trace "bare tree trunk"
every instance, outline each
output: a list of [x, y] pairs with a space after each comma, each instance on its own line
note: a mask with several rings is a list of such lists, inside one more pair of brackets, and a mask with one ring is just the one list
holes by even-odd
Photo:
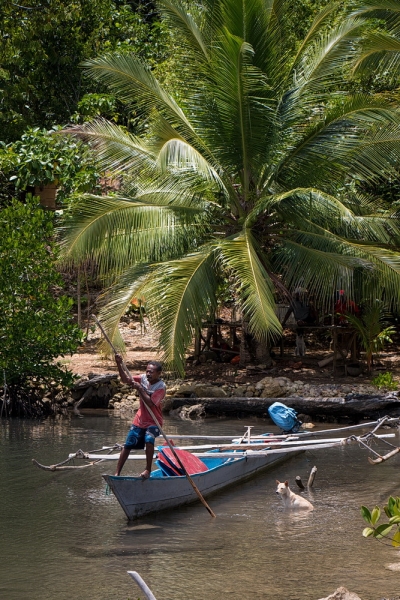
[[195, 335], [194, 352], [195, 359], [198, 360], [201, 352], [201, 330], [199, 329], [196, 333]]
[[270, 349], [265, 343], [261, 343], [256, 340], [254, 340], [255, 349], [255, 353], [257, 362], [261, 364], [265, 364], [268, 367], [272, 365], [272, 361], [270, 353]]
[[240, 364], [243, 365], [247, 364], [251, 361], [250, 344], [249, 344], [251, 337], [248, 331], [248, 324], [243, 318], [242, 323], [242, 331], [240, 347]]
[[81, 306], [81, 282], [80, 278], [81, 274], [80, 270], [80, 266], [78, 266], [77, 277], [77, 313], [78, 325], [80, 328], [82, 323]]
[[270, 355], [270, 349], [265, 342], [260, 342], [254, 338], [254, 336], [248, 331], [248, 323], [243, 319], [242, 326], [242, 334], [240, 348], [240, 364], [244, 365], [253, 361], [257, 363], [264, 364], [268, 367], [273, 363]]
[[85, 262], [84, 269], [85, 283], [87, 298], [87, 319], [86, 334], [86, 338], [88, 338], [90, 325], [91, 306], [90, 301], [90, 293], [88, 281], [87, 265]]

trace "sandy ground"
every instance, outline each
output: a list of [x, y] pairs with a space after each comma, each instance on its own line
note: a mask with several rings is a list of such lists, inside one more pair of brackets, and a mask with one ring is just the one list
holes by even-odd
[[[143, 371], [150, 359], [157, 360], [160, 358], [159, 354], [156, 350], [157, 340], [157, 334], [150, 326], [147, 322], [143, 325], [135, 321], [131, 320], [120, 324], [120, 330], [126, 345], [126, 350], [125, 361], [128, 367], [134, 371]], [[97, 327], [94, 332], [90, 332], [87, 342], [81, 347], [77, 353], [70, 357], [65, 357], [62, 362], [75, 374], [86, 375], [90, 373], [99, 374], [117, 372], [115, 362], [112, 355], [106, 356], [100, 353], [98, 346], [101, 336], [100, 330]]]
[[[356, 378], [344, 375], [344, 368], [339, 366], [334, 374], [331, 363], [324, 368], [318, 368], [318, 362], [330, 354], [329, 343], [323, 335], [307, 337], [307, 355], [300, 360], [294, 356], [295, 339], [292, 333], [286, 332], [284, 356], [280, 356], [280, 348], [274, 348], [274, 367], [265, 371], [258, 371], [252, 374], [247, 370], [227, 363], [202, 364], [194, 366], [188, 361], [186, 371], [186, 378], [213, 383], [230, 382], [255, 382], [266, 376], [284, 376], [290, 379], [306, 381], [313, 383], [348, 383], [352, 384], [368, 382], [371, 378], [364, 373]], [[157, 351], [157, 332], [151, 328], [147, 321], [143, 324], [136, 320], [127, 318], [119, 327], [126, 344], [126, 351], [125, 361], [132, 372], [143, 372], [148, 361], [152, 359], [160, 360], [160, 355]], [[65, 357], [62, 362], [73, 372], [78, 375], [99, 374], [117, 372], [113, 356], [106, 357], [98, 352], [98, 343], [101, 335], [98, 328], [94, 332], [90, 332], [88, 341], [71, 357]], [[398, 348], [392, 346], [389, 351], [381, 354], [375, 365], [374, 376], [381, 372], [390, 371], [395, 379], [400, 382], [400, 364]], [[169, 376], [166, 372], [164, 377], [168, 380]]]

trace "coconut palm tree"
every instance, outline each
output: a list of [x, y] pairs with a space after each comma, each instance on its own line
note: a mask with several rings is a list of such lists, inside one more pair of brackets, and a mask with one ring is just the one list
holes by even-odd
[[356, 280], [364, 299], [381, 287], [391, 304], [399, 305], [400, 257], [397, 252], [400, 231], [397, 210], [361, 193], [359, 183], [394, 170], [400, 155], [400, 111], [381, 96], [351, 93], [347, 78], [365, 53], [364, 35], [369, 31], [370, 4], [363, 10], [338, 14], [336, 5], [328, 6], [318, 15], [304, 40], [294, 50], [286, 33], [291, 0], [203, 0], [201, 4], [187, 4], [180, 0], [160, 0], [158, 6], [174, 35], [174, 71], [163, 87], [149, 68], [133, 55], [107, 55], [86, 63], [89, 73], [142, 115], [144, 135], [135, 136], [102, 119], [67, 130], [93, 144], [102, 167], [126, 178], [124, 196], [98, 197], [86, 195], [61, 227], [64, 256], [77, 260], [90, 256], [96, 260], [104, 276], [114, 285], [101, 317], [115, 344], [122, 346], [117, 324], [133, 298], [144, 298], [148, 314], [158, 328], [165, 362], [182, 373], [185, 351], [197, 327], [216, 306], [216, 291], [227, 279], [234, 288], [235, 299], [254, 337], [264, 344], [282, 332], [275, 308], [276, 292], [285, 293], [299, 285], [313, 293], [320, 303], [328, 305], [335, 289], [344, 288], [351, 297]]
[[355, 331], [365, 353], [365, 356], [368, 375], [372, 372], [374, 354], [379, 355], [379, 353], [388, 343], [392, 343], [392, 337], [395, 332], [395, 328], [390, 322], [391, 314], [378, 298], [363, 307], [363, 311], [361, 317], [351, 314], [346, 315], [346, 318]]

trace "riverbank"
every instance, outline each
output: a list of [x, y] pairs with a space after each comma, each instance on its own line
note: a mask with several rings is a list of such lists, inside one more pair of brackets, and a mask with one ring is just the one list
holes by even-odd
[[[273, 403], [280, 401], [295, 409], [303, 423], [310, 424], [312, 420], [334, 422], [358, 422], [364, 419], [377, 419], [385, 415], [396, 417], [400, 416], [400, 398], [397, 392], [378, 393], [372, 386], [363, 385], [359, 390], [343, 385], [314, 386], [298, 381], [293, 386], [288, 379], [266, 377], [255, 384], [207, 385], [197, 382], [184, 381], [169, 387], [163, 408], [165, 413], [175, 418], [195, 420], [207, 416], [243, 417], [250, 416], [269, 418], [268, 409]], [[113, 409], [117, 415], [131, 419], [140, 406], [136, 393], [129, 386], [122, 384], [115, 373], [81, 378], [63, 401], [64, 407], [68, 406], [76, 411], [80, 408], [98, 408]], [[298, 395], [289, 395], [293, 389], [298, 391]]]
[[[306, 384], [317, 385], [321, 384], [346, 385], [355, 388], [371, 384], [371, 379], [379, 373], [390, 372], [400, 388], [400, 365], [399, 350], [397, 346], [392, 345], [376, 359], [372, 376], [368, 375], [364, 369], [355, 377], [345, 372], [342, 362], [338, 360], [335, 371], [331, 362], [322, 367], [318, 364], [331, 356], [330, 343], [319, 333], [310, 334], [306, 341], [306, 355], [300, 359], [295, 356], [295, 337], [292, 331], [286, 330], [285, 335], [284, 355], [280, 356], [280, 348], [273, 348], [273, 362], [271, 369], [259, 364], [250, 364], [243, 367], [209, 359], [196, 365], [189, 353], [186, 368], [185, 380], [216, 384], [254, 383], [266, 376], [287, 378], [293, 382], [300, 380]], [[120, 324], [120, 331], [126, 345], [125, 362], [133, 372], [142, 372], [149, 360], [159, 360], [160, 356], [157, 350], [158, 333], [150, 325], [146, 319], [141, 323], [134, 318], [125, 317]], [[101, 335], [99, 329], [95, 328], [89, 335], [88, 341], [73, 356], [64, 358], [62, 362], [75, 374], [86, 376], [90, 374], [99, 375], [106, 373], [118, 373], [112, 356], [105, 356], [98, 352], [98, 345]], [[164, 377], [173, 384], [167, 372]]]
[[[384, 415], [396, 416], [400, 415], [400, 405], [397, 393], [378, 389], [371, 383], [371, 379], [363, 371], [356, 377], [349, 376], [338, 362], [334, 373], [331, 362], [323, 367], [318, 366], [329, 354], [329, 348], [316, 343], [301, 360], [294, 360], [293, 349], [289, 348], [282, 357], [275, 356], [272, 368], [266, 369], [265, 365], [253, 364], [242, 367], [210, 360], [197, 364], [188, 358], [185, 379], [174, 379], [167, 373], [163, 374], [167, 384], [167, 399], [164, 410], [178, 418], [194, 419], [208, 415], [252, 415], [264, 418], [268, 417], [268, 408], [274, 401], [281, 401], [293, 407], [302, 415], [304, 420], [359, 420], [363, 418], [378, 418]], [[130, 388], [122, 385], [118, 380], [117, 369], [113, 358], [101, 355], [98, 351], [100, 332], [96, 328], [79, 352], [63, 363], [81, 379], [66, 400], [69, 407], [96, 408], [109, 408], [130, 418], [138, 407], [137, 398]], [[126, 363], [132, 372], [143, 372], [148, 361], [159, 359], [156, 349], [157, 334], [146, 321], [142, 323], [128, 318], [121, 323], [120, 330], [126, 344]], [[390, 372], [395, 382], [400, 381], [400, 368], [396, 352], [392, 351], [381, 355], [374, 374]]]

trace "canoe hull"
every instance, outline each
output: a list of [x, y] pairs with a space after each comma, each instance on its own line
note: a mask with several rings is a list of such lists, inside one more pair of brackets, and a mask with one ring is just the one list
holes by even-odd
[[[152, 472], [152, 477], [146, 480], [139, 477], [103, 475], [129, 520], [133, 520], [147, 514], [188, 504], [197, 501], [198, 497], [188, 480], [183, 476], [169, 477], [161, 476], [160, 471]], [[277, 465], [300, 452], [291, 452], [290, 455], [267, 455], [249, 458], [243, 457], [226, 462], [219, 459], [209, 459], [209, 471], [192, 475], [192, 479], [204, 497], [254, 476], [268, 468]], [[216, 466], [212, 466], [214, 460]]]

